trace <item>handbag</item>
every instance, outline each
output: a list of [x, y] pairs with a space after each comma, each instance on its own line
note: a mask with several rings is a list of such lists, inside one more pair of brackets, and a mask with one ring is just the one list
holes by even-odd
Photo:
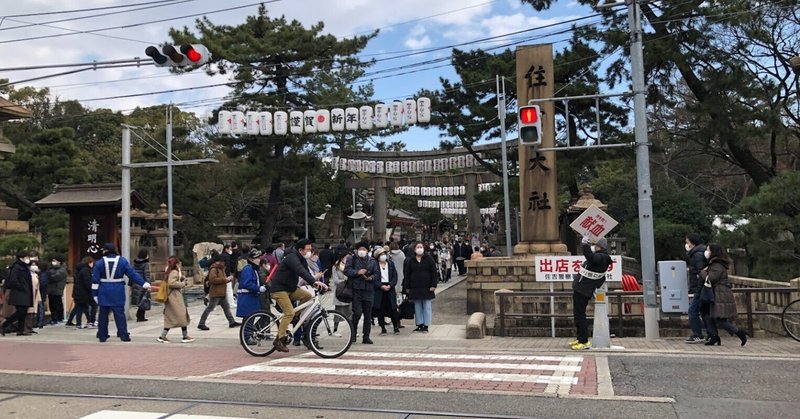
[[344, 303], [351, 303], [353, 298], [352, 292], [352, 288], [350, 285], [350, 281], [348, 278], [342, 286], [337, 286], [336, 288], [335, 295], [336, 299]]
[[414, 319], [415, 315], [415, 310], [413, 302], [406, 298], [405, 298], [400, 305], [399, 309], [401, 318], [411, 320], [409, 319]]
[[166, 279], [161, 282], [158, 291], [154, 299], [156, 302], [161, 303], [166, 303], [166, 302], [168, 298], [169, 290], [168, 282]]
[[700, 302], [713, 303], [715, 299], [715, 297], [712, 285], [708, 277], [706, 277], [705, 281], [700, 293]]
[[139, 302], [138, 307], [141, 310], [145, 311], [149, 311], [151, 308], [151, 298], [148, 291], [144, 290], [142, 297]]

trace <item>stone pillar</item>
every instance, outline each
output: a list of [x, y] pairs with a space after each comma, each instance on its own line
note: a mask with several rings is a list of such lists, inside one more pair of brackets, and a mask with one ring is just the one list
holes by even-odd
[[[539, 152], [537, 146], [519, 146], [520, 182], [521, 241], [514, 249], [514, 253], [520, 255], [566, 253], [566, 245], [560, 243], [558, 218], [559, 210], [556, 171], [556, 153], [552, 151]], [[552, 44], [518, 47], [516, 52], [517, 92], [519, 105], [527, 104], [529, 99], [552, 98], [554, 90], [553, 59]], [[551, 148], [555, 146], [554, 131], [554, 102], [540, 102], [543, 135], [541, 148]]]
[[477, 175], [474, 173], [465, 173], [465, 191], [467, 210], [468, 230], [470, 234], [477, 234], [480, 239], [481, 227], [480, 207], [476, 201], [476, 195], [478, 192], [478, 186]]
[[381, 242], [386, 240], [387, 212], [387, 198], [386, 181], [382, 178], [375, 178], [373, 181], [374, 194], [373, 217], [374, 221], [373, 230], [373, 239], [377, 242]]

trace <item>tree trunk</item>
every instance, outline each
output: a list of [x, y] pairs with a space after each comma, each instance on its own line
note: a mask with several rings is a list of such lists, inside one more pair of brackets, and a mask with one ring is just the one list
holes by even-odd
[[[274, 233], [276, 232], [282, 198], [281, 188], [282, 174], [278, 171], [270, 182], [270, 189], [266, 209], [262, 216], [261, 222], [262, 240], [262, 246], [272, 245]], [[285, 145], [284, 141], [279, 141], [275, 146], [275, 156], [276, 160], [281, 160], [284, 156]]]

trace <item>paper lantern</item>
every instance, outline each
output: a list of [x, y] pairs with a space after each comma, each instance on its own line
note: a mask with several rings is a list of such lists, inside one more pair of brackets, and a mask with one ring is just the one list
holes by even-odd
[[417, 123], [417, 102], [413, 99], [407, 99], [404, 103], [404, 113], [405, 123], [408, 125], [412, 125]]
[[418, 171], [417, 168], [417, 162], [415, 161], [409, 161], [408, 164], [409, 169], [409, 173], [415, 173]]
[[263, 112], [259, 112], [259, 131], [260, 135], [264, 136], [268, 136], [272, 135], [273, 131], [273, 116], [271, 112], [261, 111]]
[[330, 131], [331, 124], [330, 123], [330, 111], [326, 109], [321, 109], [316, 111], [316, 126], [317, 132], [324, 133]]
[[306, 133], [316, 133], [317, 130], [316, 125], [316, 110], [305, 110], [303, 113], [303, 131]]
[[339, 170], [343, 170], [343, 171], [347, 170], [347, 159], [343, 158], [340, 158], [339, 161]]
[[275, 135], [286, 135], [288, 128], [288, 114], [283, 111], [276, 111], [273, 115], [274, 124], [273, 125], [273, 130]]
[[376, 161], [376, 173], [380, 174], [384, 173], [384, 164], [386, 164], [382, 161], [378, 161], [377, 163]]
[[249, 135], [258, 135], [260, 131], [260, 127], [259, 116], [258, 112], [252, 111], [248, 111], [246, 114], [246, 133]]
[[427, 160], [424, 162], [425, 172], [431, 172], [433, 169], [433, 163], [431, 160]]
[[231, 113], [231, 134], [241, 135], [245, 132], [246, 120], [244, 113], [239, 111], [235, 111]]
[[295, 134], [303, 134], [303, 121], [304, 115], [302, 111], [291, 111], [289, 114], [289, 129], [290, 133]]
[[389, 120], [392, 127], [398, 127], [403, 125], [403, 102], [398, 101], [394, 101], [390, 106], [389, 115]]
[[465, 168], [465, 163], [466, 159], [465, 156], [461, 155], [462, 156], [458, 156], [457, 161], [457, 167], [461, 169]]
[[376, 170], [377, 166], [376, 161], [370, 161], [369, 164], [369, 173], [376, 173]]
[[332, 131], [339, 132], [344, 131], [345, 127], [345, 110], [340, 108], [335, 108], [331, 110], [331, 114], [330, 118]]
[[373, 107], [365, 105], [359, 108], [359, 125], [360, 129], [365, 130], [371, 130], [373, 126]]
[[219, 111], [218, 116], [217, 128], [220, 135], [230, 135], [231, 131], [232, 120], [230, 111]]
[[384, 103], [380, 103], [375, 105], [374, 109], [375, 123], [375, 128], [386, 128], [389, 123], [389, 106]]
[[417, 99], [417, 104], [416, 108], [417, 114], [417, 121], [420, 123], [429, 123], [431, 119], [431, 102], [429, 98], [425, 97], [421, 97]]
[[465, 163], [466, 167], [473, 167], [475, 164], [475, 159], [473, 155], [471, 154], [469, 154], [465, 156]]
[[447, 171], [450, 169], [449, 166], [449, 160], [446, 158], [442, 158], [441, 160], [440, 158], [441, 171]]
[[345, 109], [345, 129], [349, 131], [353, 131], [358, 129], [359, 117], [359, 112], [358, 108], [353, 107], [349, 107]]
[[408, 161], [402, 161], [400, 164], [400, 172], [403, 173], [408, 173]]
[[457, 157], [453, 156], [451, 157], [449, 157], [449, 166], [450, 170], [453, 170], [457, 168]]

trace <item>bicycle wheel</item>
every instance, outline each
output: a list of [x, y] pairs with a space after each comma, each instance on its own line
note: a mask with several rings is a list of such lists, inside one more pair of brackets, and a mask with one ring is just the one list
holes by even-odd
[[347, 352], [351, 345], [354, 332], [349, 319], [340, 313], [332, 310], [322, 312], [311, 321], [306, 332], [308, 337], [308, 343], [312, 351], [319, 356], [323, 358], [336, 358]]
[[266, 311], [260, 310], [248, 316], [244, 319], [240, 328], [239, 337], [240, 343], [247, 353], [254, 356], [266, 356], [274, 352], [273, 341], [278, 334], [278, 323], [276, 317]]
[[800, 299], [790, 302], [785, 308], [784, 308], [781, 319], [784, 328], [788, 335], [800, 343]]

